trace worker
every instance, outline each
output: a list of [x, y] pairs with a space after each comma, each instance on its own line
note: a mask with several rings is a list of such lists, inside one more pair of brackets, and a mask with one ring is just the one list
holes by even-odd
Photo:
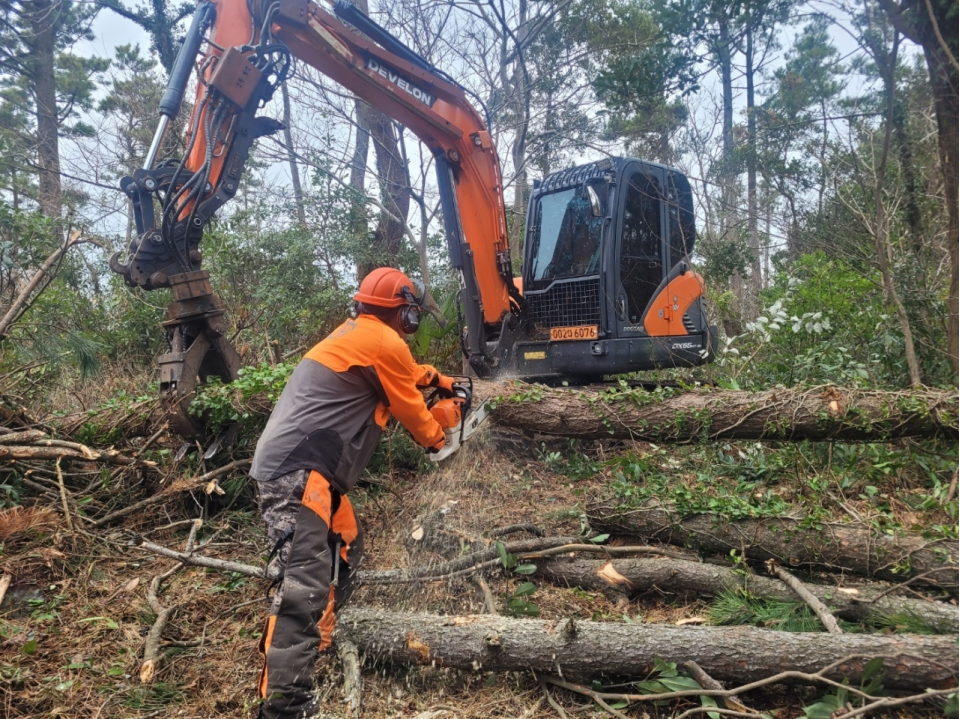
[[390, 416], [395, 417], [427, 451], [437, 451], [445, 444], [444, 427], [432, 416], [419, 388], [437, 387], [444, 396], [453, 396], [453, 380], [431, 366], [416, 364], [403, 337], [416, 331], [424, 303], [424, 289], [400, 271], [381, 267], [365, 277], [354, 297], [356, 318], [347, 320], [308, 352], [291, 375], [258, 442], [250, 474], [257, 480], [260, 508], [273, 549], [271, 556], [281, 574], [260, 642], [264, 663], [259, 683], [260, 719], [312, 719], [318, 710], [313, 690], [316, 655], [331, 646], [336, 614], [347, 599], [362, 552], [362, 531], [347, 493], [356, 485]]

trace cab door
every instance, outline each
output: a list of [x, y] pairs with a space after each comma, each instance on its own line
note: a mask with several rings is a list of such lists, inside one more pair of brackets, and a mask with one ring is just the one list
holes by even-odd
[[664, 277], [665, 266], [669, 259], [666, 255], [663, 230], [666, 222], [664, 197], [665, 179], [663, 168], [632, 162], [624, 169], [619, 190], [619, 205], [616, 239], [617, 251], [613, 261], [615, 325], [618, 336], [635, 338], [646, 334], [643, 325], [644, 312]]

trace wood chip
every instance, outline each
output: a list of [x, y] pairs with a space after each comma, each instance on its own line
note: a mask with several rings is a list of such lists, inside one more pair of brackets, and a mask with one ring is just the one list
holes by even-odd
[[616, 570], [611, 561], [608, 561], [597, 571], [597, 575], [611, 584], [619, 585], [620, 584], [625, 584], [630, 585], [630, 581]]
[[151, 683], [155, 675], [155, 663], [151, 660], [147, 660], [142, 665], [140, 671], [140, 683], [147, 684]]
[[204, 492], [208, 495], [215, 493], [219, 495], [224, 495], [225, 491], [221, 488], [216, 477], [206, 485]]
[[12, 581], [12, 575], [5, 574], [0, 577], [0, 604], [2, 604], [3, 600], [8, 589]]

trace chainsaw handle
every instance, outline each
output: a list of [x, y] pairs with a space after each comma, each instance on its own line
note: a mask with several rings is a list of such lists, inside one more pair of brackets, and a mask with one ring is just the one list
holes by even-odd
[[462, 400], [462, 411], [465, 416], [472, 408], [473, 389], [471, 377], [457, 377], [457, 381], [452, 384], [452, 391], [439, 387], [434, 388], [425, 401], [429, 410], [439, 401], [443, 399], [457, 398]]
[[473, 396], [472, 383], [469, 385], [462, 383], [453, 383], [453, 396], [462, 400], [462, 405], [461, 410], [464, 417], [468, 414], [472, 406], [472, 400]]

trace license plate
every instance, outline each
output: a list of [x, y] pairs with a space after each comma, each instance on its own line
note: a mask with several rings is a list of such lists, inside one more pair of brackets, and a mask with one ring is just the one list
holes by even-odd
[[555, 327], [550, 329], [550, 341], [579, 340], [589, 340], [598, 338], [598, 326], [589, 326]]

